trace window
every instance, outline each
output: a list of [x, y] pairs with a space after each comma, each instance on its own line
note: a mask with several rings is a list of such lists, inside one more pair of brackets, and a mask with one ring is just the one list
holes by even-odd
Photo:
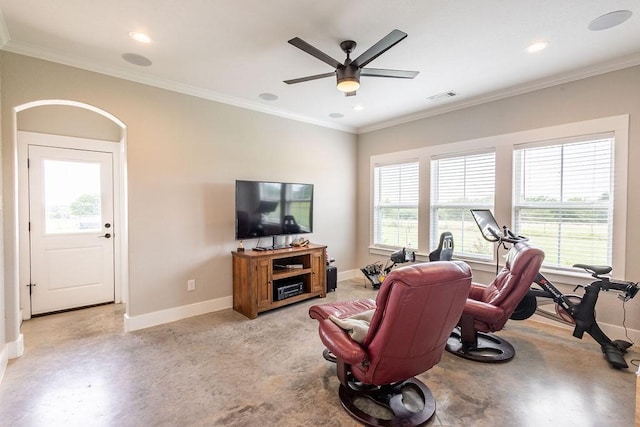
[[45, 234], [61, 234], [89, 232], [98, 232], [102, 229], [101, 182], [101, 164], [97, 162], [88, 162], [56, 160], [48, 160], [43, 160], [44, 186], [45, 226]]
[[412, 247], [417, 248], [418, 234], [419, 169], [418, 162], [374, 166], [373, 236], [375, 245], [393, 247]]
[[444, 231], [450, 231], [454, 236], [455, 256], [466, 255], [483, 258], [492, 258], [492, 243], [483, 239], [470, 213], [471, 208], [493, 208], [495, 188], [495, 152], [464, 155], [452, 157], [434, 158], [431, 162], [431, 221], [430, 244], [432, 248], [437, 246], [440, 234]]
[[313, 186], [306, 184], [284, 184], [285, 198], [285, 212], [293, 217], [295, 222], [297, 219], [297, 225], [296, 229], [298, 228], [304, 231], [312, 231], [312, 218], [311, 214], [313, 206]]
[[514, 227], [516, 232], [528, 237], [545, 252], [545, 267], [568, 268], [577, 263], [603, 265], [612, 265], [613, 207], [613, 184], [614, 180], [613, 165], [613, 133], [587, 136], [563, 141], [552, 141], [539, 144], [525, 144], [514, 149]]
[[[391, 227], [382, 231], [383, 219], [380, 193], [379, 182], [382, 165], [398, 168], [402, 164], [413, 164], [413, 177], [420, 178], [420, 200], [401, 205], [408, 210], [397, 209], [393, 221], [396, 243], [385, 244], [402, 246], [404, 242], [410, 242], [412, 248], [419, 249], [421, 258], [437, 246], [442, 231], [451, 231], [454, 237], [454, 257], [466, 260], [481, 271], [493, 271], [496, 245], [483, 239], [469, 212], [472, 208], [492, 210], [498, 222], [529, 238], [531, 243], [542, 248], [546, 254], [544, 266], [572, 284], [578, 283], [580, 274], [571, 266], [576, 263], [611, 265], [613, 277], [624, 277], [628, 260], [626, 226], [631, 214], [626, 199], [628, 185], [629, 115], [618, 115], [461, 141], [427, 145], [409, 150], [372, 155], [370, 159], [371, 189], [371, 254], [385, 255], [382, 242], [390, 242]], [[406, 218], [410, 211], [412, 220], [401, 224], [400, 218]]]

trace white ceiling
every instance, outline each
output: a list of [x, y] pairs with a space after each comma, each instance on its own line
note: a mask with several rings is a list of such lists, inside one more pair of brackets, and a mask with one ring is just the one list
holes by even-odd
[[[233, 2], [224, 0], [0, 0], [0, 47], [4, 50], [24, 54], [252, 109], [352, 132], [364, 132], [401, 122], [634, 65], [640, 64], [640, 0], [421, 0], [242, 0]], [[353, 59], [395, 28], [408, 33], [408, 37], [372, 62], [369, 67], [421, 71], [414, 80], [362, 77], [357, 96], [347, 97], [336, 89], [334, 77], [290, 85], [283, 84], [283, 80], [334, 71], [329, 66], [286, 42], [297, 36], [341, 62], [345, 59], [338, 43], [349, 38], [358, 43]], [[596, 17], [617, 10], [631, 10], [634, 15], [620, 26], [600, 31], [591, 31], [586, 27]], [[135, 66], [121, 59], [123, 53], [136, 53], [152, 60], [152, 66]], [[549, 48], [535, 54], [528, 54], [525, 49], [532, 41], [549, 40]], [[134, 41], [127, 35], [132, 31], [145, 31], [154, 41], [145, 45]], [[427, 97], [448, 91], [456, 91], [457, 97], [430, 101]], [[263, 101], [257, 95], [271, 92], [279, 97], [274, 101]], [[343, 118], [330, 118], [331, 113], [344, 114]]]

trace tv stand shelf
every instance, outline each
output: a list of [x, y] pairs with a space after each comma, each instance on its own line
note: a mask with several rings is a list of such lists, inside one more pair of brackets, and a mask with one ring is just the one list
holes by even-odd
[[286, 278], [300, 276], [300, 275], [312, 273], [312, 269], [310, 268], [305, 268], [301, 269], [291, 269], [284, 271], [273, 271], [273, 280], [285, 279]]
[[[234, 310], [252, 319], [256, 318], [259, 313], [281, 307], [310, 298], [326, 296], [326, 246], [311, 244], [305, 247], [290, 247], [282, 249], [259, 251], [232, 252], [233, 262], [233, 306]], [[277, 300], [278, 288], [291, 287], [296, 289], [293, 295], [288, 295], [281, 299]]]

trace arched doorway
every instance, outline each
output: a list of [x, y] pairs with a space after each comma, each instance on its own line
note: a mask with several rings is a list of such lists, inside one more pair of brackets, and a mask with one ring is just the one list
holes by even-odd
[[[13, 108], [13, 139], [15, 157], [14, 188], [16, 239], [15, 246], [16, 254], [13, 267], [16, 272], [16, 305], [14, 314], [21, 320], [28, 319], [32, 316], [29, 293], [30, 263], [28, 176], [27, 164], [29, 140], [19, 136], [23, 132], [51, 136], [52, 140], [65, 139], [70, 148], [87, 149], [78, 145], [90, 140], [102, 140], [107, 146], [111, 143], [115, 163], [113, 179], [114, 199], [113, 222], [118, 224], [118, 239], [114, 241], [114, 302], [128, 302], [128, 242], [126, 194], [127, 185], [126, 164], [126, 125], [115, 116], [97, 107], [80, 102], [65, 100], [41, 100], [30, 102]], [[15, 356], [22, 355], [19, 344]], [[23, 338], [19, 336], [18, 343]]]

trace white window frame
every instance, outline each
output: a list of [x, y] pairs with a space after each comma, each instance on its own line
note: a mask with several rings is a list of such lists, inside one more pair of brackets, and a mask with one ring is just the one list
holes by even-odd
[[[420, 196], [420, 166], [418, 160], [414, 158], [415, 159], [406, 159], [402, 161], [379, 164], [375, 164], [372, 170], [372, 212], [371, 221], [372, 225], [371, 236], [371, 242], [377, 247], [388, 249], [396, 249], [403, 246], [387, 245], [375, 242], [376, 230], [375, 218], [376, 212], [375, 202], [376, 198], [375, 172], [377, 168], [381, 168], [393, 166], [398, 166], [408, 164], [418, 163], [418, 176], [417, 180], [418, 188], [418, 199]], [[409, 247], [414, 249], [417, 248], [417, 241], [413, 242], [408, 242], [404, 247]], [[418, 210], [419, 213], [419, 206], [415, 206]], [[413, 206], [406, 206], [411, 208]], [[418, 218], [418, 223], [420, 222]]]
[[[607, 227], [612, 232], [613, 225], [611, 221], [616, 194], [611, 188], [615, 177], [615, 166], [613, 157], [615, 153], [615, 136], [611, 132], [604, 134], [591, 134], [567, 139], [540, 141], [514, 146], [514, 166], [518, 163], [516, 153], [532, 149], [534, 150], [547, 147], [559, 147], [577, 143], [583, 144], [599, 140], [611, 140], [610, 152], [611, 157], [605, 166], [599, 159], [599, 166], [611, 173], [610, 179], [607, 183], [607, 190], [610, 196], [606, 202], [598, 204], [599, 209], [606, 209], [608, 214]], [[517, 225], [518, 210], [555, 209], [565, 208], [581, 210], [588, 210], [593, 207], [593, 203], [586, 204], [582, 203], [571, 204], [560, 193], [560, 200], [540, 203], [523, 201], [519, 203], [517, 195], [519, 188], [516, 184], [521, 182], [514, 167], [513, 188], [512, 229], [518, 234], [529, 235]], [[553, 270], [565, 270], [570, 269], [571, 265], [563, 265], [560, 261], [561, 255], [549, 253], [545, 250], [545, 268]], [[599, 264], [597, 265], [610, 264], [610, 260], [589, 262], [586, 258], [584, 261], [575, 260], [571, 263]], [[607, 257], [612, 257], [612, 244], [613, 236], [608, 236], [606, 249]], [[565, 241], [565, 237], [561, 234], [553, 237], [555, 244]], [[558, 225], [562, 228], [566, 227], [567, 223], [559, 220]], [[554, 187], [559, 182], [555, 178], [550, 186]], [[557, 264], [551, 264], [551, 260], [557, 256]], [[540, 178], [543, 182], [545, 177]], [[572, 253], [569, 251], [564, 255]], [[565, 245], [560, 243], [560, 247]], [[559, 156], [558, 160], [563, 159]]]
[[[512, 225], [512, 201], [513, 151], [515, 146], [538, 141], [568, 138], [584, 135], [614, 132], [614, 197], [613, 220], [612, 276], [624, 278], [626, 270], [625, 262], [628, 172], [629, 115], [619, 115], [534, 129], [464, 141], [435, 145], [399, 152], [375, 155], [370, 157], [370, 250], [370, 254], [388, 255], [388, 251], [373, 244], [372, 226], [373, 202], [373, 165], [419, 159], [420, 169], [420, 195], [418, 220], [420, 224], [417, 257], [423, 260], [428, 259], [430, 237], [429, 233], [430, 215], [430, 161], [433, 156], [453, 155], [478, 150], [494, 150], [496, 154], [496, 176], [494, 214], [499, 224]], [[489, 272], [495, 270], [495, 258], [492, 263], [469, 260], [472, 267], [483, 269]], [[558, 275], [564, 278], [581, 274], [570, 272], [563, 272]]]
[[[437, 220], [434, 216], [439, 208], [463, 208], [470, 221], [471, 217], [470, 209], [489, 209], [493, 211], [495, 199], [495, 171], [496, 153], [492, 150], [485, 150], [479, 151], [472, 151], [450, 155], [440, 155], [432, 157], [429, 165], [432, 179], [429, 190], [430, 200], [430, 207], [429, 240], [431, 248], [435, 248], [439, 241], [439, 234], [435, 229], [435, 225]], [[477, 156], [485, 156], [488, 155], [493, 155], [493, 178], [494, 184], [492, 200], [488, 203], [472, 203], [465, 202], [457, 205], [446, 203], [433, 205], [432, 202], [436, 196], [433, 193], [434, 186], [438, 185], [437, 179], [434, 183], [435, 172], [432, 167], [434, 163], [451, 159], [466, 159]], [[454, 245], [458, 248], [458, 254], [468, 258], [484, 260], [492, 260], [494, 250], [490, 250], [485, 254], [474, 254], [462, 252], [462, 241], [468, 241], [464, 235], [454, 239]], [[481, 237], [477, 229], [473, 228], [474, 237]], [[466, 170], [462, 172], [465, 176], [466, 183]], [[455, 231], [453, 230], [441, 230], [444, 231]], [[490, 242], [486, 242], [488, 247]]]

